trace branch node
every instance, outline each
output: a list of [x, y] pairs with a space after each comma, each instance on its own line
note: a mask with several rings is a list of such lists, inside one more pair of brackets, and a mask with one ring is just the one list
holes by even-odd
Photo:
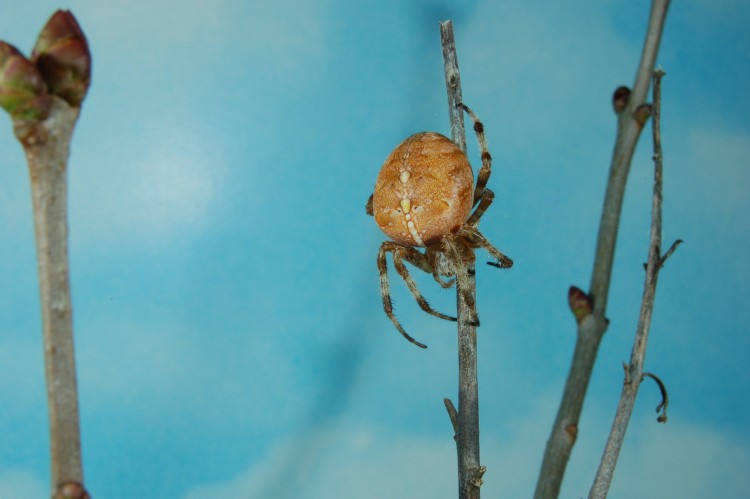
[[52, 497], [52, 499], [91, 499], [89, 494], [86, 490], [83, 485], [75, 481], [71, 481], [60, 484], [56, 489], [55, 493]]
[[631, 381], [630, 371], [630, 367], [627, 363], [623, 362], [622, 364], [625, 374], [624, 384], [630, 384], [632, 380]]
[[486, 466], [479, 466], [471, 469], [470, 483], [474, 486], [478, 488], [484, 483], [482, 478], [486, 471]]
[[576, 440], [577, 439], [578, 427], [576, 423], [571, 423], [573, 424], [570, 424], [565, 427], [565, 431], [568, 436], [570, 439], [571, 444], [573, 444]]

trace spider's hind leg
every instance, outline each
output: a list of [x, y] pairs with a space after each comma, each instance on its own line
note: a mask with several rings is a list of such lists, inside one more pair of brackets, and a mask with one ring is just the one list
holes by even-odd
[[397, 319], [393, 311], [392, 301], [390, 295], [387, 268], [386, 253], [390, 251], [395, 253], [395, 248], [402, 247], [388, 240], [381, 245], [377, 258], [377, 264], [380, 276], [381, 293], [384, 311], [399, 332], [411, 343], [421, 348], [428, 348], [425, 344], [419, 342], [412, 337], [406, 332]]
[[456, 321], [456, 318], [442, 313], [435, 310], [431, 307], [418, 289], [415, 282], [409, 273], [407, 268], [404, 264], [403, 259], [422, 269], [427, 262], [427, 257], [416, 249], [400, 246], [399, 245], [397, 250], [393, 251], [394, 266], [399, 274], [407, 285], [408, 288], [422, 310], [434, 316], [445, 320]]

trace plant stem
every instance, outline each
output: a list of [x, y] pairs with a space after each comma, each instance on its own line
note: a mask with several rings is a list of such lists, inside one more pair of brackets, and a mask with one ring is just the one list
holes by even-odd
[[559, 408], [547, 445], [534, 497], [538, 499], [550, 499], [558, 497], [566, 466], [577, 435], [579, 418], [601, 339], [607, 327], [606, 308], [619, 221], [627, 178], [632, 158], [643, 125], [634, 118], [634, 111], [645, 102], [670, 0], [653, 0], [647, 32], [635, 83], [628, 102], [619, 117], [617, 135], [600, 223], [595, 259], [589, 294], [594, 306], [593, 313], [579, 322], [575, 351]]
[[[454, 409], [452, 404], [447, 398], [445, 402], [454, 428], [457, 448], [458, 468], [459, 499], [479, 499], [484, 467], [480, 466], [479, 437], [479, 417], [477, 367], [476, 304], [476, 284], [473, 260], [467, 268], [469, 289], [461, 289], [457, 278], [457, 307], [459, 367], [458, 410]], [[451, 138], [462, 150], [466, 151], [466, 143], [463, 110], [457, 105], [462, 102], [460, 79], [452, 25], [451, 21], [440, 22], [441, 37], [451, 130]]]
[[[626, 368], [626, 377], [609, 437], [596, 475], [589, 494], [589, 499], [602, 499], [607, 496], [616, 464], [632, 412], [639, 387], [644, 375], [643, 369], [659, 271], [670, 253], [663, 257], [660, 253], [662, 226], [662, 195], [663, 175], [660, 129], [661, 79], [665, 73], [660, 70], [654, 71], [652, 127], [654, 148], [654, 188], [652, 206], [652, 218], [648, 259], [640, 314], [629, 364]], [[666, 402], [666, 393], [661, 385], [662, 391]]]
[[53, 104], [49, 117], [45, 121], [34, 123], [14, 121], [14, 129], [25, 150], [31, 181], [42, 314], [48, 406], [50, 424], [51, 478], [53, 491], [60, 483], [71, 482], [83, 483], [75, 367], [67, 242], [67, 196], [66, 173], [70, 141], [80, 108], [70, 106], [61, 99], [52, 96]]

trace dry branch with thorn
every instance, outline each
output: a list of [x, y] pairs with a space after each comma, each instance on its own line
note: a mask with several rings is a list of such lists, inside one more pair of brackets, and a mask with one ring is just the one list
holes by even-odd
[[588, 497], [592, 499], [602, 499], [607, 496], [616, 465], [641, 382], [645, 376], [651, 377], [658, 385], [662, 394], [662, 401], [657, 408], [657, 412], [663, 411], [657, 421], [666, 423], [666, 409], [668, 398], [665, 386], [657, 376], [643, 371], [656, 290], [658, 275], [666, 259], [672, 254], [679, 243], [678, 239], [663, 257], [660, 252], [662, 232], [662, 207], [663, 163], [660, 128], [661, 118], [661, 80], [665, 73], [658, 69], [653, 72], [653, 92], [652, 121], [654, 156], [654, 180], [651, 229], [644, 287], [640, 314], [633, 345], [630, 361], [626, 366], [626, 377], [608, 440]]
[[632, 90], [626, 97], [621, 89], [612, 102], [618, 114], [618, 129], [600, 222], [593, 271], [588, 295], [594, 304], [592, 313], [579, 322], [575, 350], [557, 414], [548, 439], [534, 495], [535, 499], [553, 499], [558, 497], [565, 472], [574, 443], [569, 437], [566, 429], [578, 423], [601, 340], [607, 327], [606, 310], [620, 216], [626, 183], [633, 154], [643, 126], [638, 118], [643, 118], [643, 107], [636, 117], [636, 111], [645, 101], [653, 71], [670, 0], [653, 0], [641, 58]]

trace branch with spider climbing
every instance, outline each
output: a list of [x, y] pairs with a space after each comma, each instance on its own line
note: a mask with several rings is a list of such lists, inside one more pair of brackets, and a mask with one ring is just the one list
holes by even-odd
[[[373, 194], [366, 203], [366, 212], [374, 217], [379, 227], [390, 239], [381, 244], [377, 259], [384, 312], [404, 338], [422, 349], [427, 347], [408, 334], [394, 314], [388, 274], [387, 254], [391, 254], [393, 266], [422, 310], [438, 318], [458, 322], [459, 380], [458, 411], [449, 399], [444, 399], [454, 428], [458, 454], [459, 498], [478, 498], [484, 468], [479, 463], [479, 445], [476, 333], [479, 320], [476, 309], [475, 250], [484, 249], [495, 259], [488, 264], [500, 268], [509, 268], [514, 264], [479, 231], [478, 224], [492, 203], [494, 195], [487, 185], [491, 175], [492, 159], [488, 149], [483, 125], [476, 114], [462, 102], [460, 82], [451, 21], [440, 23], [452, 138], [433, 132], [418, 133], [409, 137], [393, 150], [384, 163], [377, 178]], [[457, 313], [455, 317], [434, 310], [425, 299], [410, 274], [406, 263], [431, 275], [441, 288], [457, 287]], [[481, 153], [481, 164], [475, 182], [472, 168], [465, 151], [463, 112], [471, 118]]]

